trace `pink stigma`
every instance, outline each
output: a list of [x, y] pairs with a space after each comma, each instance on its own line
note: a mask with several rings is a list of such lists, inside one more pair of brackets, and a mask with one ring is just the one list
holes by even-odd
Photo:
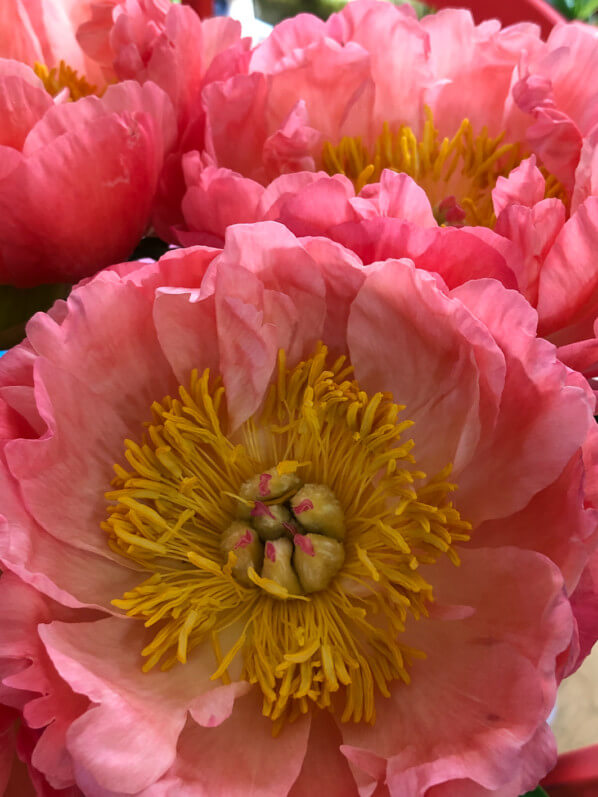
[[314, 507], [313, 503], [309, 499], [305, 499], [296, 506], [292, 508], [295, 514], [299, 514], [306, 511], [313, 509]]
[[276, 552], [275, 545], [270, 541], [266, 543], [265, 549], [265, 553], [267, 557], [273, 564], [276, 560]]
[[315, 551], [312, 543], [307, 536], [299, 534], [295, 534], [294, 539], [294, 543], [305, 553], [310, 556], [315, 556]]
[[246, 547], [246, 546], [251, 544], [253, 540], [252, 532], [248, 529], [239, 539], [233, 547], [233, 550]]
[[270, 510], [267, 505], [259, 501], [255, 501], [254, 507], [250, 513], [252, 517], [265, 516], [275, 519], [274, 516]]
[[283, 521], [282, 526], [293, 536], [297, 533], [297, 529], [292, 523], [287, 521]]
[[269, 483], [272, 478], [272, 475], [268, 473], [262, 473], [259, 478], [259, 492], [262, 497], [268, 496], [270, 491], [269, 488]]

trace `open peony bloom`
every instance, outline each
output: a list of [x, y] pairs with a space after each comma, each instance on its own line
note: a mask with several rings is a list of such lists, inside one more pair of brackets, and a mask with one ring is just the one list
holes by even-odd
[[170, 97], [176, 109], [181, 129], [186, 127], [194, 110], [200, 103], [200, 91], [205, 83], [218, 78], [227, 78], [241, 70], [246, 71], [251, 39], [240, 39], [241, 24], [227, 16], [202, 20], [192, 8], [173, 4], [168, 0], [120, 0], [112, 5], [92, 3], [90, 16], [78, 27], [77, 38], [87, 55], [97, 61], [107, 79], [134, 80], [144, 83], [149, 80], [160, 86]]
[[[406, 220], [404, 202], [372, 209], [370, 201], [379, 189], [385, 169], [408, 175], [419, 189], [427, 209], [415, 226], [475, 227], [489, 241], [494, 231], [493, 246], [515, 264], [516, 286], [538, 310], [540, 332], [563, 346], [562, 359], [591, 376], [598, 372], [598, 344], [593, 327], [598, 311], [598, 267], [594, 252], [598, 243], [598, 101], [598, 33], [590, 25], [558, 25], [545, 43], [534, 25], [523, 24], [501, 29], [495, 20], [476, 26], [465, 10], [446, 10], [417, 21], [409, 8], [368, 0], [358, 0], [323, 22], [305, 14], [278, 24], [269, 38], [253, 51], [247, 74], [237, 74], [204, 87], [199, 115], [206, 125], [188, 129], [182, 161], [184, 183], [167, 187], [169, 203], [161, 199], [154, 214], [155, 227], [172, 242], [220, 242], [226, 224], [272, 218], [272, 202], [279, 197], [276, 182], [291, 173], [301, 173], [304, 183], [294, 182], [293, 191], [308, 184], [307, 172], [347, 177], [351, 184], [351, 202], [343, 221], [375, 215], [391, 216]], [[338, 205], [340, 186], [331, 184], [329, 197], [320, 184], [321, 206]], [[308, 229], [320, 212], [307, 203]], [[588, 80], [578, 79], [582, 67]]]
[[597, 543], [595, 399], [582, 378], [558, 361], [554, 345], [536, 337], [536, 313], [520, 295], [489, 278], [453, 288], [407, 259], [386, 259], [365, 267], [355, 253], [324, 237], [297, 238], [280, 223], [231, 226], [222, 249], [203, 247], [174, 250], [152, 265], [131, 263], [103, 271], [28, 325], [28, 339], [0, 360], [0, 564], [0, 701], [22, 713], [19, 748], [37, 781], [57, 790], [76, 786], [88, 795], [339, 795], [517, 795], [536, 785], [557, 759], [547, 722], [557, 684], [598, 636], [588, 565]]
[[111, 8], [118, 0], [4, 0], [0, 5], [0, 57], [14, 59], [32, 66], [36, 63], [42, 64], [49, 69], [58, 69], [61, 61], [93, 83], [103, 83], [101, 69], [96, 61], [85, 54], [77, 40], [77, 28], [92, 12], [93, 7]]
[[150, 83], [142, 86], [132, 80], [109, 87], [102, 97], [85, 96], [74, 102], [54, 100], [31, 69], [15, 61], [0, 60], [0, 112], [4, 121], [0, 137], [0, 283], [27, 286], [50, 282], [73, 282], [131, 254], [147, 227], [152, 203], [165, 154], [173, 145], [176, 131], [175, 118], [170, 100], [160, 88]]

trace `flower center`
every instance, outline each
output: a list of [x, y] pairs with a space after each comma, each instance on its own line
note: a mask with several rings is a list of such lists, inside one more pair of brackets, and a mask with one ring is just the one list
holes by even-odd
[[[276, 467], [255, 476], [242, 485], [239, 494], [243, 500], [237, 513], [238, 518], [224, 532], [219, 543], [226, 560], [231, 551], [236, 558], [231, 573], [245, 586], [260, 585], [271, 581], [286, 590], [289, 595], [298, 595], [320, 591], [326, 587], [342, 566], [344, 559], [343, 539], [345, 535], [344, 514], [340, 503], [329, 487], [319, 484], [303, 484], [296, 472], [297, 462], [281, 462]], [[268, 591], [276, 596], [276, 587], [271, 585]], [[261, 578], [256, 575], [261, 569]]]
[[[476, 136], [468, 119], [464, 119], [453, 137], [440, 139], [430, 110], [426, 107], [426, 118], [422, 136], [419, 140], [410, 127], [402, 125], [394, 135], [386, 122], [372, 152], [366, 148], [359, 137], [344, 137], [337, 146], [326, 141], [323, 151], [323, 168], [331, 175], [342, 173], [351, 179], [357, 193], [367, 184], [378, 182], [384, 169], [407, 174], [415, 180], [426, 192], [438, 224], [453, 226], [484, 226], [492, 228], [496, 221], [492, 201], [492, 192], [499, 177], [506, 177], [524, 158], [519, 143], [504, 143], [504, 133], [492, 139], [485, 128]], [[557, 197], [566, 202], [565, 191], [557, 179], [544, 170], [546, 181], [545, 197]]]
[[50, 69], [45, 65], [38, 62], [33, 65], [33, 70], [43, 83], [44, 87], [49, 94], [54, 97], [64, 91], [68, 91], [68, 99], [75, 101], [83, 97], [97, 93], [97, 87], [88, 83], [85, 77], [79, 76], [77, 72], [61, 60], [58, 67], [54, 67]]
[[[409, 682], [408, 669], [413, 658], [423, 655], [400, 641], [408, 618], [425, 616], [434, 591], [419, 569], [443, 556], [458, 565], [454, 543], [467, 540], [469, 528], [447, 498], [455, 486], [448, 481], [450, 466], [430, 479], [415, 467], [412, 441], [403, 437], [412, 422], [399, 419], [401, 409], [388, 394], [367, 395], [358, 385], [342, 357], [327, 367], [327, 349], [320, 345], [312, 358], [288, 369], [281, 351], [276, 375], [261, 410], [235, 430], [229, 430], [223, 387], [208, 374], [192, 374], [190, 386], [152, 406], [153, 418], [141, 443], [125, 441], [127, 466], [115, 465], [114, 489], [105, 494], [110, 503], [105, 528], [110, 548], [148, 571], [142, 583], [113, 603], [151, 628], [143, 653], [145, 672], [160, 662], [163, 670], [185, 661], [197, 645], [210, 644], [215, 656], [214, 680], [244, 679], [262, 689], [264, 714], [273, 720], [276, 728], [314, 706], [341, 711], [342, 721], [375, 721], [375, 692], [388, 696], [392, 681]], [[223, 655], [220, 641], [225, 631], [230, 646]]]

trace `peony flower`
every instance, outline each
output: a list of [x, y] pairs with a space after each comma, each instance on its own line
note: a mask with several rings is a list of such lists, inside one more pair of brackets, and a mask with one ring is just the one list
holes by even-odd
[[250, 39], [240, 39], [241, 25], [235, 20], [225, 17], [202, 20], [192, 8], [173, 4], [168, 0], [120, 0], [108, 9], [103, 3], [92, 5], [92, 15], [78, 27], [77, 37], [85, 52], [100, 64], [107, 79], [136, 80], [142, 84], [149, 80], [160, 86], [170, 97], [176, 110], [181, 130], [187, 126], [193, 108], [199, 104], [201, 88], [209, 81], [230, 76], [246, 66], [249, 56]]
[[180, 221], [180, 197], [183, 187], [181, 156], [189, 147], [186, 142], [190, 137], [197, 147], [198, 135], [203, 136], [203, 115], [199, 109], [202, 88], [213, 81], [224, 79], [240, 72], [246, 72], [249, 59], [250, 39], [240, 39], [241, 28], [237, 21], [224, 17], [202, 20], [192, 8], [172, 4], [167, 0], [122, 0], [108, 9], [102, 4], [92, 6], [92, 16], [79, 26], [77, 36], [85, 52], [100, 64], [107, 80], [136, 80], [143, 84], [149, 80], [161, 87], [170, 97], [176, 112], [179, 134], [177, 145], [166, 158], [161, 177], [159, 197], [155, 207], [159, 209], [156, 230], [166, 239], [169, 225]]
[[[101, 71], [93, 59], [87, 57], [77, 41], [76, 34], [78, 26], [91, 11], [90, 6], [99, 5], [91, 0], [36, 0], [32, 3], [28, 0], [3, 0], [0, 9], [0, 57], [14, 59], [32, 66], [37, 62], [49, 68], [58, 68], [62, 61], [93, 83], [102, 83]], [[101, 0], [101, 4], [106, 8], [118, 0]]]
[[[342, 192], [350, 202], [344, 220], [382, 215], [405, 219], [405, 206], [382, 208], [371, 206], [386, 169], [408, 175], [425, 194], [427, 209], [415, 226], [467, 226], [507, 257], [517, 276], [516, 286], [539, 311], [541, 333], [563, 347], [561, 355], [567, 363], [591, 376], [598, 372], [598, 343], [594, 330], [598, 276], [594, 252], [598, 239], [596, 96], [598, 65], [597, 29], [579, 24], [557, 26], [544, 43], [535, 26], [523, 24], [501, 29], [495, 20], [475, 26], [469, 12], [448, 9], [417, 21], [409, 8], [365, 0], [358, 0], [323, 22], [305, 14], [278, 24], [269, 38], [252, 52], [248, 74], [237, 74], [204, 87], [197, 126], [188, 128], [182, 160], [183, 179], [164, 184], [154, 216], [155, 228], [169, 241], [221, 242], [226, 224], [271, 218], [271, 198], [277, 199], [277, 181], [289, 173], [322, 172], [351, 179], [350, 194], [336, 182], [318, 190], [335, 192], [321, 201], [338, 206]], [[307, 228], [317, 222], [317, 212], [306, 204]], [[581, 63], [588, 80], [578, 80]], [[312, 181], [303, 176], [302, 190]], [[402, 257], [400, 247], [391, 255]]]
[[597, 543], [595, 401], [584, 380], [558, 361], [554, 345], [536, 337], [536, 314], [523, 297], [490, 278], [452, 287], [407, 259], [385, 259], [365, 267], [358, 255], [325, 237], [296, 237], [280, 223], [231, 226], [223, 248], [197, 247], [172, 251], [156, 263], [117, 265], [76, 286], [68, 300], [29, 321], [27, 339], [0, 360], [1, 497], [0, 700], [22, 711], [23, 754], [34, 776], [55, 789], [78, 788], [87, 795], [246, 794], [422, 794], [516, 795], [534, 786], [556, 761], [554, 742], [546, 722], [559, 680], [578, 664], [579, 640], [598, 637], [586, 572]]
[[0, 283], [27, 286], [48, 282], [73, 282], [131, 254], [147, 227], [152, 203], [165, 154], [174, 145], [175, 121], [171, 103], [162, 90], [149, 82], [143, 87], [132, 81], [109, 87], [102, 97], [88, 96], [73, 102], [54, 102], [36, 75], [22, 63], [0, 60], [0, 104], [4, 121], [0, 149]]

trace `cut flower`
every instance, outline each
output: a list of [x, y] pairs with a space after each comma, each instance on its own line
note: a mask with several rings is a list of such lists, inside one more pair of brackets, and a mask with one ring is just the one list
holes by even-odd
[[[598, 238], [596, 82], [598, 78], [597, 33], [591, 26], [559, 25], [544, 43], [534, 25], [520, 24], [502, 30], [495, 20], [476, 26], [469, 12], [448, 9], [418, 21], [407, 5], [400, 8], [373, 0], [358, 0], [323, 22], [305, 14], [283, 22], [252, 52], [247, 71], [207, 85], [184, 140], [179, 178], [163, 181], [153, 221], [161, 236], [176, 243], [221, 243], [226, 224], [278, 218], [272, 200], [280, 197], [278, 183], [293, 172], [302, 178], [292, 188], [306, 187], [314, 173], [326, 172], [336, 180], [322, 205], [334, 204], [341, 176], [353, 183], [344, 221], [380, 215], [407, 220], [404, 204], [382, 210], [370, 207], [388, 170], [411, 177], [428, 205], [423, 226], [470, 227], [515, 264], [515, 286], [539, 311], [541, 333], [562, 347], [562, 360], [591, 377], [598, 373], [598, 341], [593, 327], [597, 313], [598, 269], [593, 255]], [[310, 225], [319, 215], [308, 206], [303, 234], [317, 234]], [[576, 79], [582, 62], [589, 81]], [[391, 256], [403, 257], [400, 244]]]
[[23, 287], [54, 282], [73, 282], [131, 254], [149, 224], [149, 215], [165, 155], [174, 144], [176, 130], [173, 108], [167, 95], [154, 84], [140, 85], [130, 80], [108, 88], [102, 97], [86, 96], [74, 102], [56, 102], [31, 69], [15, 61], [3, 60], [0, 64], [0, 103], [4, 120], [0, 143], [0, 283]]
[[596, 638], [595, 622], [585, 608], [595, 597], [583, 579], [596, 542], [595, 401], [581, 378], [557, 361], [554, 346], [536, 337], [534, 312], [522, 297], [490, 279], [452, 288], [408, 260], [385, 260], [365, 267], [354, 253], [325, 238], [299, 238], [272, 222], [229, 228], [223, 250], [200, 247], [173, 251], [154, 264], [131, 263], [103, 271], [28, 325], [28, 339], [0, 361], [2, 427], [0, 562], [1, 701], [20, 710], [32, 734], [31, 771], [57, 789], [77, 785], [85, 794], [247, 793], [248, 782], [262, 795], [303, 794], [325, 785], [330, 794], [424, 794], [426, 790], [519, 793], [535, 785], [555, 762], [554, 743], [546, 723], [558, 680], [578, 664], [580, 634], [586, 644]]

